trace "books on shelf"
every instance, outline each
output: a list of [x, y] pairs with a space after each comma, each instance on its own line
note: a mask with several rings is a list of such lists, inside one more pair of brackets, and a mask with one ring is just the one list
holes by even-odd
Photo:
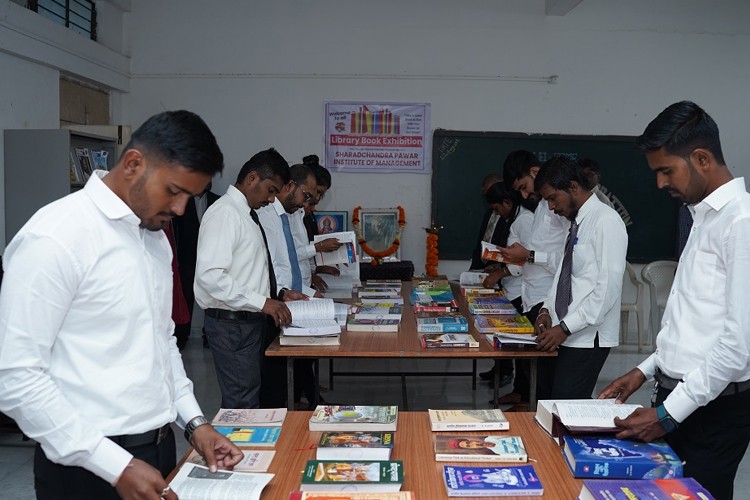
[[318, 298], [312, 298], [308, 300], [298, 300], [285, 303], [292, 315], [292, 324], [281, 329], [283, 335], [288, 336], [306, 336], [327, 335], [336, 334], [341, 332], [341, 327], [337, 320], [337, 315], [345, 314], [349, 307], [344, 304], [335, 304], [332, 299]]
[[318, 346], [339, 345], [341, 344], [340, 338], [340, 334], [325, 335], [307, 336], [294, 335], [290, 336], [282, 333], [279, 337], [279, 344], [282, 346], [301, 346], [314, 345]]
[[[233, 471], [240, 472], [266, 472], [276, 452], [271, 450], [246, 450], [241, 450], [243, 454], [242, 460], [233, 467]], [[204, 458], [197, 451], [193, 450], [185, 461], [191, 463], [206, 467], [207, 464]]]
[[475, 435], [459, 434], [436, 434], [435, 439], [435, 461], [466, 462], [527, 462], [528, 456], [520, 436]]
[[368, 493], [362, 492], [307, 492], [298, 491], [290, 493], [288, 500], [415, 500], [416, 498], [412, 492], [405, 491], [393, 492]]
[[185, 462], [168, 486], [178, 495], [181, 500], [259, 500], [263, 489], [273, 478], [275, 474], [265, 473], [256, 473], [225, 471], [220, 471], [212, 473], [205, 467]]
[[361, 431], [365, 432], [376, 431], [397, 431], [398, 406], [330, 406], [318, 405], [314, 411], [309, 421], [309, 431]]
[[398, 332], [400, 325], [400, 319], [359, 319], [354, 317], [347, 320], [347, 331], [354, 332]]
[[394, 441], [394, 434], [390, 432], [324, 432], [317, 445], [316, 459], [321, 460], [389, 460]]
[[587, 479], [583, 480], [583, 487], [577, 499], [581, 500], [626, 500], [641, 499], [664, 500], [711, 500], [715, 498], [693, 478], [677, 478], [673, 479], [633, 479], [621, 480]]
[[488, 296], [484, 297], [477, 297], [468, 302], [469, 313], [477, 315], [506, 315], [519, 316], [516, 308], [506, 297]]
[[501, 410], [497, 409], [475, 410], [469, 410], [427, 409], [432, 431], [475, 431], [498, 430], [508, 430], [510, 427], [507, 419]]
[[212, 425], [227, 426], [254, 426], [259, 427], [263, 426], [274, 427], [282, 425], [287, 415], [287, 408], [261, 409], [225, 409], [221, 408], [212, 420]]
[[309, 460], [305, 466], [300, 487], [302, 491], [392, 492], [399, 491], [403, 482], [403, 463], [399, 461], [329, 461]]
[[265, 427], [243, 426], [214, 426], [217, 432], [228, 438], [232, 442], [239, 446], [274, 447], [279, 437], [281, 431], [281, 427]]
[[467, 319], [458, 313], [448, 313], [441, 315], [438, 313], [417, 313], [416, 318], [417, 332], [422, 333], [460, 333], [469, 331], [469, 327]]
[[615, 417], [625, 418], [641, 406], [629, 404], [617, 404], [615, 398], [605, 399], [550, 400], [539, 400], [534, 420], [549, 434], [555, 437], [560, 433], [554, 426], [555, 417], [571, 432], [594, 432], [601, 433], [618, 431], [613, 422]]
[[657, 479], [682, 477], [683, 466], [681, 461], [665, 441], [658, 440], [647, 443], [638, 441], [617, 439], [612, 436], [582, 436], [564, 435], [563, 440], [563, 454], [575, 478]]
[[423, 348], [474, 348], [479, 347], [479, 343], [471, 334], [465, 333], [424, 333], [420, 335], [420, 341]]
[[318, 242], [327, 239], [334, 238], [343, 244], [337, 250], [330, 252], [319, 252], [315, 254], [315, 261], [316, 265], [359, 264], [359, 260], [356, 253], [356, 247], [355, 243], [356, 239], [354, 231], [349, 231], [345, 232], [339, 232], [319, 235], [315, 235], [313, 241]]
[[400, 320], [402, 316], [402, 305], [391, 302], [383, 301], [385, 302], [373, 303], [363, 303], [359, 302], [351, 304], [349, 308], [350, 313], [353, 314], [355, 319], [379, 319]]
[[520, 333], [533, 334], [535, 329], [526, 316], [516, 314], [514, 315], [480, 315], [475, 318], [475, 326], [480, 333]]
[[485, 497], [508, 496], [542, 496], [544, 491], [542, 484], [532, 465], [511, 466], [499, 467], [482, 467], [472, 466], [466, 467], [445, 465], [442, 471], [448, 497]]

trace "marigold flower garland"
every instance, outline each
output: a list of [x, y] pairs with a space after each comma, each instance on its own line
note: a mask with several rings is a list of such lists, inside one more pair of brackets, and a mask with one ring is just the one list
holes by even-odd
[[428, 228], [424, 228], [427, 233], [428, 233], [426, 241], [426, 260], [425, 269], [427, 277], [434, 277], [438, 275], [438, 265], [439, 261], [438, 250], [438, 237], [439, 232], [442, 227], [437, 227], [434, 223]]
[[383, 262], [384, 258], [393, 254], [397, 251], [400, 246], [400, 241], [404, 227], [406, 223], [404, 209], [400, 206], [397, 207], [399, 215], [398, 218], [398, 227], [395, 239], [387, 249], [378, 251], [371, 249], [364, 238], [360, 225], [359, 213], [362, 207], [357, 205], [353, 212], [352, 221], [354, 229], [359, 245], [366, 254], [372, 257], [371, 264], [375, 266]]

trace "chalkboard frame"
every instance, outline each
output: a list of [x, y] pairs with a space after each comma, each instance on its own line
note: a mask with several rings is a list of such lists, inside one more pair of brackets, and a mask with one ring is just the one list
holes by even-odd
[[[643, 263], [663, 259], [674, 259], [676, 255], [678, 201], [656, 188], [655, 175], [649, 169], [644, 156], [628, 143], [634, 144], [635, 136], [607, 135], [585, 135], [480, 131], [465, 131], [442, 129], [435, 129], [433, 135], [431, 210], [432, 221], [439, 226], [445, 224], [446, 216], [440, 214], [440, 196], [450, 200], [445, 205], [452, 205], [446, 212], [460, 210], [462, 216], [460, 249], [456, 244], [455, 232], [445, 229], [441, 235], [442, 245], [438, 246], [440, 260], [468, 260], [475, 244], [482, 215], [486, 209], [479, 190], [481, 180], [489, 171], [502, 175], [502, 164], [507, 153], [515, 149], [527, 149], [538, 151], [527, 144], [573, 143], [579, 145], [583, 152], [588, 148], [619, 148], [627, 153], [630, 161], [640, 164], [638, 168], [614, 170], [619, 166], [608, 166], [606, 159], [590, 155], [602, 165], [603, 185], [612, 174], [625, 178], [625, 182], [636, 186], [629, 195], [631, 199], [630, 207], [643, 211], [653, 206], [654, 214], [640, 215], [638, 222], [642, 223], [634, 231], [632, 226], [628, 226], [630, 241], [627, 260], [634, 263]], [[477, 166], [446, 179], [445, 168], [449, 168], [451, 162], [447, 158], [456, 151], [461, 139], [482, 139], [496, 141], [502, 154], [492, 160], [491, 169], [486, 168], [477, 176]], [[445, 196], [446, 187], [455, 188], [457, 182], [470, 183], [470, 191], [459, 207], [452, 196]], [[615, 196], [629, 198], [622, 193], [614, 192]], [[454, 143], [443, 139], [457, 139]]]

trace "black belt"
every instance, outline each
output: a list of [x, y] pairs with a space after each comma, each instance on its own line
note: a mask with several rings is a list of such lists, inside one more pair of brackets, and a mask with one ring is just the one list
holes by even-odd
[[107, 438], [124, 448], [129, 448], [153, 444], [158, 445], [167, 435], [170, 429], [170, 424], [166, 424], [160, 428], [138, 434], [121, 435], [109, 437]]
[[[670, 391], [675, 389], [677, 385], [683, 381], [665, 375], [661, 370], [657, 368], [654, 377], [660, 387]], [[745, 381], [729, 383], [725, 389], [718, 396], [728, 396], [737, 394], [746, 391], [750, 389], [750, 380]]]
[[205, 310], [206, 315], [215, 319], [226, 320], [237, 320], [242, 321], [262, 319], [263, 313], [246, 311], [233, 311], [214, 308], [210, 308]]

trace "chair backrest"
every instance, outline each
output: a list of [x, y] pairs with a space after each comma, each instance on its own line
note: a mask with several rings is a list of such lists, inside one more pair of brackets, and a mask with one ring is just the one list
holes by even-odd
[[648, 284], [652, 295], [652, 304], [655, 298], [658, 305], [663, 307], [666, 303], [674, 278], [677, 267], [677, 261], [660, 260], [649, 263], [642, 270], [641, 274], [644, 282]]
[[624, 305], [640, 305], [643, 297], [643, 283], [638, 279], [636, 271], [630, 263], [626, 261], [626, 266], [623, 278], [623, 291], [628, 279], [635, 290], [635, 300], [631, 302], [626, 300], [621, 303]]

